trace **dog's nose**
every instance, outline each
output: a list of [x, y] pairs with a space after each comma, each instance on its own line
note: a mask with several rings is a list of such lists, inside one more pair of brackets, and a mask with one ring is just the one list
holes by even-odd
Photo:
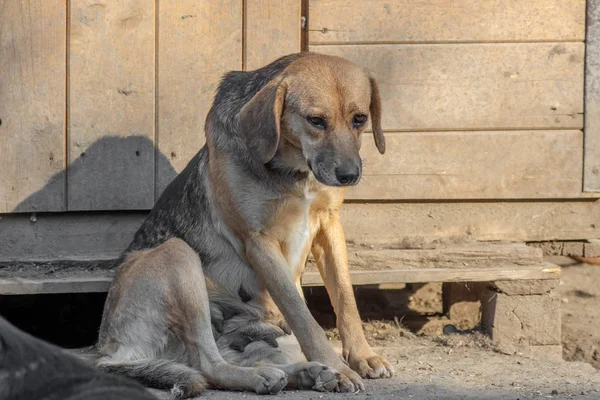
[[340, 166], [336, 167], [335, 171], [336, 177], [339, 183], [343, 185], [348, 185], [355, 184], [360, 177], [360, 170], [358, 164], [349, 164], [351, 165]]

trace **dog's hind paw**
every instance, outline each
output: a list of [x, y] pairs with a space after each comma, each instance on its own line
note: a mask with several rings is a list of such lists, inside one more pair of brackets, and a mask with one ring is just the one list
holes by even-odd
[[275, 394], [282, 390], [287, 384], [287, 378], [285, 372], [279, 369], [275, 368], [262, 367], [260, 368], [256, 368], [257, 372], [257, 381], [253, 389], [259, 394]]
[[337, 387], [340, 380], [341, 376], [339, 372], [324, 365], [317, 363], [313, 363], [318, 365], [309, 367], [308, 370], [309, 375], [313, 378], [314, 383], [312, 387], [313, 390], [322, 391], [332, 391]]

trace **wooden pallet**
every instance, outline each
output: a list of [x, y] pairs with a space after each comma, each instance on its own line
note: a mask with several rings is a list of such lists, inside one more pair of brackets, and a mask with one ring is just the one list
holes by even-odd
[[[541, 249], [513, 243], [471, 243], [463, 244], [421, 246], [417, 248], [407, 248], [406, 244], [373, 246], [349, 245], [349, 261], [352, 280], [355, 285], [375, 285], [409, 283], [443, 282], [444, 310], [453, 324], [462, 329], [467, 329], [481, 324], [490, 334], [495, 344], [509, 351], [530, 347], [545, 347], [558, 352], [560, 347], [560, 302], [554, 292], [560, 277], [560, 267], [543, 261]], [[0, 295], [107, 292], [114, 273], [114, 265], [110, 261], [90, 262], [71, 262], [60, 262], [5, 264], [0, 263]], [[303, 286], [323, 286], [322, 278], [310, 259], [302, 278]]]

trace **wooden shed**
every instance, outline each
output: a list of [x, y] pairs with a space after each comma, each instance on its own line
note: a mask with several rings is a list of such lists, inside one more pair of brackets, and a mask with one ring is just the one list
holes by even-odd
[[[164, 188], [204, 143], [203, 124], [218, 81], [227, 70], [253, 70], [283, 55], [305, 50], [342, 56], [370, 70], [379, 82], [384, 108], [383, 126], [388, 140], [386, 155], [379, 155], [370, 139], [364, 141], [365, 175], [360, 185], [350, 191], [342, 214], [348, 241], [358, 245], [395, 244], [396, 248], [428, 248], [421, 244], [447, 240], [453, 243], [492, 242], [554, 242], [540, 245], [553, 254], [600, 255], [600, 187], [600, 1], [596, 0], [414, 0], [171, 0], [23, 0], [2, 2], [0, 14], [0, 261], [105, 259], [115, 257], [124, 248]], [[463, 272], [435, 276], [425, 275], [442, 281], [499, 279], [487, 270], [467, 280]], [[520, 270], [511, 276], [540, 278], [539, 267], [534, 275]], [[495, 259], [483, 251], [478, 259]], [[354, 261], [359, 264], [361, 255], [355, 252]], [[393, 279], [411, 279], [406, 273]], [[398, 263], [409, 263], [403, 255]]]

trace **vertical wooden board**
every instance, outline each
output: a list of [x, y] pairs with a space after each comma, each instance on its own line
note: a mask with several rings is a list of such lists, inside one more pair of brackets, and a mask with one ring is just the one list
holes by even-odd
[[231, 70], [242, 70], [243, 0], [231, 0], [215, 2], [210, 1], [176, 0], [178, 1], [160, 2], [158, 10], [159, 19], [158, 30], [158, 118], [156, 195], [160, 194], [178, 172], [180, 172], [205, 143], [204, 122], [211, 105], [215, 90], [223, 74]]
[[152, 207], [154, 199], [154, 152], [155, 20], [154, 2], [143, 0], [120, 0], [108, 1], [86, 0], [73, 0], [70, 7], [69, 108], [69, 124], [68, 147], [70, 164], [68, 170], [68, 210], [144, 209]]
[[584, 43], [508, 43], [504, 44], [383, 45], [334, 45], [311, 46], [310, 49], [322, 53], [340, 56], [372, 71], [380, 86], [383, 108], [383, 128], [390, 131], [449, 130], [466, 130], [489, 129], [506, 130], [540, 128], [566, 129], [583, 127]]
[[53, 211], [65, 210], [65, 179], [63, 170], [65, 165], [65, 150], [64, 141], [65, 131], [66, 29], [66, 6], [64, 1], [54, 0], [40, 1], [34, 0], [13, 1], [13, 0], [0, 1], [0, 212]]
[[583, 41], [585, 34], [585, 0], [438, 0], [424, 2], [419, 0], [396, 1], [382, 0], [309, 0], [309, 40], [311, 44], [396, 42], [394, 43], [437, 42], [535, 41]]
[[301, 51], [301, 0], [283, 0], [279, 1], [267, 0], [245, 0], [245, 55], [244, 70], [253, 70], [261, 67], [280, 57], [292, 53]]
[[584, 191], [595, 192], [600, 192], [600, 0], [588, 0], [587, 19], [586, 64], [585, 78], [586, 82], [585, 112], [584, 161]]

